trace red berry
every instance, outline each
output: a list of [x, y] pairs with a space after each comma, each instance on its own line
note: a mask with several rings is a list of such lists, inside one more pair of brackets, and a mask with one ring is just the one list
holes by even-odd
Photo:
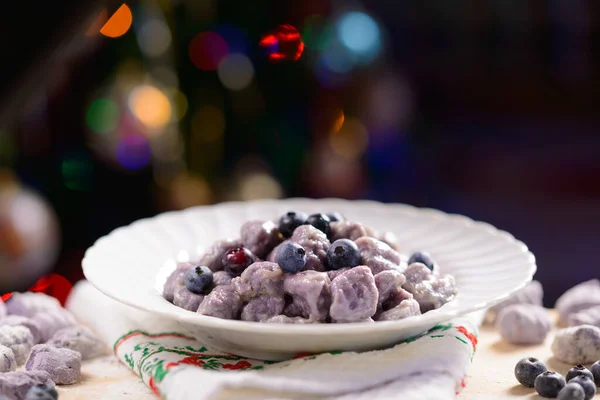
[[250, 265], [255, 262], [255, 258], [253, 254], [247, 249], [243, 247], [239, 247], [228, 251], [223, 258], [223, 266], [226, 272], [233, 276], [238, 276]]

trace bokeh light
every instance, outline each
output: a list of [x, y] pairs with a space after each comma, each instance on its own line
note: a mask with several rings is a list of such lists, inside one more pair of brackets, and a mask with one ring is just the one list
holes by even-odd
[[344, 14], [337, 23], [337, 34], [341, 43], [352, 53], [365, 59], [365, 61], [369, 61], [375, 57], [381, 51], [381, 35], [379, 27], [375, 20], [370, 16], [362, 12], [355, 11]]
[[173, 103], [175, 112], [174, 114], [177, 120], [181, 120], [186, 114], [188, 109], [188, 102], [187, 98], [183, 92], [175, 88], [169, 93]]
[[224, 86], [231, 90], [240, 90], [246, 88], [252, 81], [254, 74], [254, 68], [249, 58], [242, 54], [234, 53], [225, 57], [218, 66], [218, 75]]
[[313, 50], [322, 50], [326, 48], [331, 41], [333, 34], [333, 29], [332, 27], [323, 16], [317, 14], [309, 16], [305, 19], [301, 35], [306, 48]]
[[185, 148], [185, 144], [181, 134], [174, 126], [167, 129], [169, 130], [162, 135], [154, 138], [150, 141], [153, 157], [153, 159], [162, 163], [174, 163], [182, 159]]
[[245, 201], [270, 198], [282, 198], [283, 192], [280, 183], [267, 173], [258, 172], [256, 173], [250, 173], [242, 179], [240, 183], [240, 199]]
[[228, 51], [232, 53], [237, 53], [248, 54], [250, 47], [250, 42], [247, 35], [243, 30], [238, 27], [234, 25], [228, 24], [224, 24], [216, 27], [214, 31], [225, 40], [228, 46]]
[[179, 79], [174, 69], [166, 66], [159, 66], [153, 69], [152, 69], [150, 73], [151, 79], [161, 84], [166, 87], [177, 87], [179, 84]]
[[265, 49], [268, 55], [269, 60], [274, 61], [290, 60], [295, 61], [300, 58], [304, 50], [304, 44], [298, 30], [293, 26], [288, 24], [284, 24], [278, 26], [273, 32], [266, 35], [261, 38], [259, 45]]
[[170, 201], [172, 209], [183, 209], [198, 205], [210, 204], [213, 199], [213, 194], [209, 184], [203, 177], [186, 173], [181, 173], [175, 177], [170, 186]]
[[130, 170], [138, 170], [144, 167], [149, 163], [151, 155], [151, 150], [148, 142], [143, 136], [135, 135], [127, 135], [118, 143], [116, 151], [117, 159], [122, 166]]
[[102, 27], [99, 32], [105, 36], [112, 38], [116, 38], [124, 35], [128, 31], [131, 26], [133, 18], [132, 13], [130, 9], [126, 4], [122, 4], [108, 20]]
[[228, 54], [229, 50], [227, 42], [216, 32], [208, 31], [206, 32], [202, 32], [194, 37], [189, 46], [189, 56], [192, 63], [198, 68], [205, 71], [211, 71], [216, 69], [223, 58]]
[[90, 191], [92, 184], [92, 177], [94, 166], [93, 162], [86, 152], [81, 151], [69, 154], [66, 154], [63, 158], [61, 165], [61, 170], [64, 186], [71, 190], [86, 192]]
[[205, 106], [198, 109], [192, 118], [191, 127], [194, 142], [200, 141], [209, 142], [213, 142], [218, 140], [223, 137], [225, 126], [225, 118], [222, 110], [214, 106]]
[[344, 112], [340, 109], [337, 113], [337, 115], [333, 124], [331, 132], [333, 134], [337, 134], [340, 130], [343, 125], [345, 118]]
[[133, 113], [143, 124], [149, 128], [154, 129], [162, 128], [170, 121], [172, 113], [172, 107], [170, 102], [166, 95], [160, 90], [155, 87], [148, 85], [142, 85], [133, 90], [130, 94], [129, 99], [129, 106]]
[[329, 143], [333, 151], [340, 157], [350, 160], [356, 160], [362, 156], [368, 144], [368, 133], [366, 128], [357, 118], [350, 118], [345, 120], [340, 130], [336, 133], [332, 133], [329, 137]]
[[89, 128], [94, 132], [103, 134], [108, 133], [114, 130], [118, 122], [120, 113], [116, 104], [111, 100], [104, 98], [98, 98], [91, 103], [86, 114], [86, 121]]
[[322, 53], [320, 61], [321, 65], [329, 71], [338, 74], [345, 74], [349, 72], [354, 66], [355, 62], [353, 57], [343, 48], [339, 45], [334, 45], [332, 44]]
[[159, 19], [150, 19], [144, 23], [139, 30], [137, 37], [141, 50], [148, 56], [153, 57], [157, 57], [166, 52], [170, 45], [172, 40], [171, 33], [168, 27], [164, 21]]

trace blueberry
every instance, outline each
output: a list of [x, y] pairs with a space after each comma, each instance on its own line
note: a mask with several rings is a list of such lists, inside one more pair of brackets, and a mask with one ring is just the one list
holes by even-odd
[[430, 254], [426, 252], [422, 252], [418, 251], [418, 252], [413, 253], [410, 257], [408, 261], [408, 265], [417, 262], [421, 263], [428, 267], [429, 269], [433, 271], [435, 263]]
[[294, 273], [298, 272], [303, 269], [306, 263], [306, 253], [305, 249], [301, 246], [295, 243], [287, 242], [289, 243], [282, 244], [277, 253], [277, 263], [285, 272]]
[[579, 364], [578, 365], [572, 368], [567, 372], [566, 377], [566, 381], [569, 382], [575, 377], [581, 375], [590, 377], [593, 381], [594, 377], [593, 374], [586, 368], [583, 365]]
[[300, 212], [296, 212], [290, 211], [281, 217], [279, 223], [279, 230], [282, 235], [286, 238], [291, 237], [295, 229], [300, 226], [306, 223], [308, 218], [307, 214]]
[[535, 380], [537, 376], [547, 371], [546, 365], [541, 361], [537, 359], [532, 357], [522, 359], [516, 364], [514, 372], [516, 379], [523, 385], [527, 387], [534, 387]]
[[535, 382], [535, 388], [538, 394], [543, 397], [556, 398], [559, 392], [563, 389], [566, 384], [564, 377], [556, 372], [546, 371], [536, 377]]
[[41, 384], [37, 385], [31, 387], [27, 393], [25, 400], [58, 400], [58, 394], [55, 388], [45, 385]]
[[319, 212], [318, 214], [313, 214], [309, 216], [306, 222], [307, 224], [311, 225], [316, 228], [323, 232], [329, 237], [330, 231], [330, 220], [328, 216]]
[[331, 244], [327, 252], [327, 258], [329, 269], [335, 270], [347, 267], [350, 268], [357, 266], [360, 262], [360, 251], [357, 245], [352, 241], [348, 239], [339, 239]]
[[213, 276], [212, 272], [208, 267], [204, 266], [197, 266], [189, 269], [185, 276], [185, 285], [188, 290], [193, 293], [198, 294], [204, 294], [208, 293], [213, 282]]
[[600, 361], [597, 361], [591, 366], [590, 371], [591, 371], [594, 378], [595, 382], [597, 386], [600, 386]]
[[330, 220], [330, 222], [334, 222], [343, 221], [345, 220], [345, 218], [341, 213], [337, 212], [326, 213], [327, 216]]
[[224, 255], [222, 263], [224, 268], [226, 272], [233, 276], [238, 276], [250, 265], [255, 262], [255, 257], [249, 249], [242, 247], [238, 247], [240, 248], [231, 249]]
[[575, 383], [569, 383], [558, 393], [558, 400], [585, 400], [585, 393], [583, 389], [579, 384]]
[[585, 393], [585, 400], [590, 400], [595, 396], [596, 392], [596, 386], [593, 379], [588, 376], [581, 375], [573, 378], [568, 383], [575, 383], [580, 385], [583, 389]]

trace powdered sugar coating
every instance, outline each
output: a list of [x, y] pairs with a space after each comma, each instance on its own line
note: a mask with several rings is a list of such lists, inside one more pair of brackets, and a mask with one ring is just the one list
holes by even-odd
[[596, 279], [592, 279], [577, 285], [571, 288], [558, 298], [555, 306], [559, 314], [560, 322], [564, 324], [567, 324], [570, 315], [589, 308], [600, 305], [600, 280]]
[[267, 221], [253, 220], [243, 224], [241, 228], [241, 239], [243, 246], [251, 251], [255, 255], [260, 258], [264, 258], [268, 254], [282, 241], [282, 237], [276, 224], [272, 221]]
[[263, 322], [282, 313], [285, 303], [283, 295], [278, 296], [266, 295], [251, 298], [247, 304], [242, 307], [241, 320], [259, 322]]
[[546, 309], [537, 305], [527, 304], [513, 304], [503, 309], [497, 317], [496, 326], [504, 340], [512, 344], [517, 344], [530, 345], [543, 343], [552, 327], [552, 322]]
[[341, 274], [334, 279], [331, 284], [331, 291], [332, 301], [330, 309], [330, 315], [333, 321], [338, 322], [357, 322], [370, 318], [375, 314], [377, 309], [378, 293], [374, 278], [369, 268], [365, 266], [357, 266]]
[[374, 275], [383, 271], [390, 270], [398, 270], [402, 272], [401, 263], [402, 265], [402, 258], [399, 253], [392, 249], [390, 246], [383, 242], [374, 238], [365, 236], [354, 241], [360, 250], [361, 258], [361, 265], [365, 265], [369, 267]]
[[292, 305], [289, 307], [293, 307], [297, 316], [313, 320], [321, 321], [325, 321], [329, 313], [329, 309], [331, 305], [331, 281], [326, 273], [314, 271], [305, 271], [294, 274], [286, 274], [284, 281], [284, 292], [292, 297]]
[[0, 374], [0, 393], [6, 396], [11, 400], [24, 400], [31, 387], [38, 385], [46, 385], [50, 387], [55, 387], [55, 383], [51, 379], [49, 374], [44, 371], [27, 371], [23, 372], [12, 372]]
[[13, 351], [17, 364], [22, 365], [26, 360], [34, 344], [33, 336], [27, 327], [20, 326], [10, 326], [6, 325], [1, 327], [0, 328], [0, 344], [9, 348]]
[[81, 366], [82, 356], [80, 353], [67, 348], [58, 348], [45, 344], [41, 344], [33, 347], [30, 355], [25, 367], [28, 371], [42, 371], [47, 372], [55, 383], [60, 385], [62, 384], [66, 385], [75, 383], [81, 378]]
[[201, 294], [197, 294], [190, 292], [185, 286], [181, 286], [175, 289], [174, 295], [173, 304], [186, 310], [196, 312], [206, 295]]
[[37, 322], [40, 327], [40, 331], [42, 335], [42, 342], [48, 342], [56, 332], [64, 328], [77, 325], [77, 323], [73, 315], [65, 309], [61, 308], [54, 310], [49, 310], [45, 312], [41, 312], [33, 316], [33, 320]]
[[295, 229], [290, 241], [303, 247], [306, 252], [306, 264], [303, 270], [308, 270], [325, 271], [325, 266], [327, 262], [327, 250], [331, 244], [324, 233], [310, 225], [303, 225]]
[[228, 273], [225, 271], [218, 271], [213, 273], [213, 286], [229, 285], [231, 284], [232, 276]]
[[6, 303], [8, 314], [13, 315], [18, 315], [31, 318], [36, 314], [40, 312], [51, 311], [61, 308], [60, 302], [56, 299], [43, 293], [25, 292], [27, 293], [14, 293], [10, 299]]
[[450, 275], [437, 275], [432, 273], [424, 264], [418, 263], [413, 263], [407, 267], [404, 273], [406, 280], [403, 288], [412, 294], [415, 300], [420, 304], [421, 312], [422, 313], [439, 308], [451, 300], [456, 295], [456, 284], [454, 278]]
[[375, 317], [375, 321], [381, 321], [398, 320], [403, 319], [408, 317], [421, 315], [419, 303], [415, 299], [409, 298], [402, 301], [394, 307], [382, 312]]
[[8, 372], [13, 371], [17, 368], [17, 364], [14, 353], [11, 348], [5, 346], [0, 344], [0, 373], [4, 373]]
[[344, 238], [355, 241], [357, 239], [364, 236], [369, 236], [365, 227], [361, 223], [353, 221], [346, 220], [344, 221], [339, 221], [330, 223], [331, 235], [331, 242], [335, 241], [339, 239], [344, 239]]
[[80, 353], [84, 360], [91, 359], [103, 355], [106, 351], [106, 347], [102, 341], [88, 328], [83, 326], [73, 326], [62, 329], [55, 333], [53, 337], [46, 343], [50, 346], [58, 348], [66, 348]]
[[565, 328], [557, 331], [551, 347], [554, 355], [558, 360], [572, 365], [579, 364], [585, 364], [594, 362], [600, 359], [600, 328], [589, 325], [582, 325], [580, 326]]
[[278, 297], [283, 296], [283, 270], [275, 263], [266, 261], [251, 264], [239, 277], [232, 279], [232, 286], [242, 299], [246, 301], [256, 297], [267, 295]]
[[221, 285], [216, 287], [204, 298], [197, 311], [199, 314], [226, 319], [238, 319], [239, 317], [242, 305], [242, 301], [238, 293], [234, 291], [232, 286]]
[[167, 301], [172, 302], [174, 301], [174, 295], [176, 290], [181, 287], [185, 285], [185, 275], [191, 268], [196, 266], [197, 264], [186, 262], [178, 263], [176, 269], [171, 273], [167, 279], [163, 288], [163, 296]]
[[572, 313], [568, 318], [568, 326], [592, 325], [600, 328], [600, 306], [595, 306], [590, 308], [580, 311], [576, 313]]
[[40, 326], [35, 320], [25, 317], [18, 315], [10, 315], [0, 320], [0, 326], [8, 325], [9, 326], [23, 326], [30, 330], [33, 336], [34, 344], [41, 343], [43, 339]]

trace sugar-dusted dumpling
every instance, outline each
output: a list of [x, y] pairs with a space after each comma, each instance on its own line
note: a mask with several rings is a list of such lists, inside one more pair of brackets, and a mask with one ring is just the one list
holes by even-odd
[[38, 385], [46, 385], [53, 388], [55, 385], [47, 372], [41, 371], [28, 371], [22, 372], [11, 372], [0, 374], [0, 394], [8, 397], [9, 400], [24, 400], [27, 394], [32, 387]]
[[273, 221], [266, 221], [252, 220], [243, 224], [241, 228], [241, 240], [244, 247], [250, 250], [253, 254], [262, 259], [263, 259], [282, 241], [282, 237], [279, 232], [278, 226]]
[[31, 318], [32, 317], [39, 312], [50, 311], [61, 307], [60, 302], [55, 298], [42, 293], [27, 292], [25, 293], [14, 293], [10, 299], [6, 303], [8, 314], [13, 315], [18, 315]]
[[295, 229], [290, 241], [303, 247], [306, 253], [306, 264], [303, 270], [309, 270], [324, 271], [327, 264], [327, 251], [331, 244], [326, 235], [318, 229], [310, 225], [303, 225]]
[[543, 306], [543, 287], [539, 281], [533, 280], [523, 289], [503, 302], [498, 304], [490, 309], [493, 312], [497, 314], [503, 309], [514, 304], [531, 304], [539, 306]]
[[331, 303], [331, 281], [327, 274], [323, 272], [311, 271], [304, 271], [294, 274], [287, 274], [284, 280], [284, 289], [285, 293], [291, 296], [293, 305], [298, 312], [297, 316], [314, 320], [324, 321], [329, 314], [329, 310]]
[[56, 332], [47, 344], [54, 347], [61, 348], [67, 348], [71, 350], [79, 352], [84, 360], [90, 359], [104, 354], [106, 350], [106, 346], [104, 344], [89, 328], [82, 326], [72, 326], [60, 330]]
[[415, 300], [420, 304], [421, 312], [424, 313], [433, 309], [437, 309], [451, 300], [455, 295], [457, 290], [455, 281], [452, 275], [436, 275], [428, 268], [424, 264], [418, 263], [413, 263], [408, 266], [404, 272], [406, 279], [403, 288], [412, 294]]
[[17, 364], [14, 353], [11, 348], [5, 346], [0, 344], [0, 373], [4, 373], [8, 372], [13, 371], [17, 368]]
[[389, 245], [381, 241], [371, 237], [364, 236], [354, 241], [360, 250], [361, 260], [361, 265], [365, 265], [369, 267], [374, 275], [386, 270], [398, 270], [399, 272], [403, 272], [404, 267], [401, 255], [390, 247]]
[[76, 383], [81, 378], [81, 368], [82, 356], [80, 353], [67, 348], [58, 348], [45, 344], [41, 344], [33, 347], [33, 348], [25, 366], [28, 371], [40, 371], [47, 372], [56, 384], [63, 384], [67, 385]]
[[334, 322], [360, 322], [371, 318], [377, 312], [378, 293], [374, 278], [369, 267], [364, 266], [357, 266], [337, 276], [331, 283], [331, 291], [332, 301], [330, 309], [330, 316]]
[[503, 309], [499, 314], [497, 318], [496, 325], [503, 339], [509, 343], [526, 345], [543, 343], [552, 327], [552, 322], [546, 309], [537, 305], [525, 304], [513, 304]]
[[30, 351], [34, 345], [34, 339], [29, 329], [22, 326], [10, 326], [7, 325], [0, 327], [0, 344], [9, 348], [13, 351], [17, 364], [21, 365], [25, 362]]
[[600, 327], [600, 306], [596, 306], [591, 308], [587, 309], [574, 313], [569, 316], [568, 321], [569, 326], [590, 325]]
[[596, 279], [592, 279], [577, 285], [571, 288], [558, 298], [555, 306], [559, 314], [561, 324], [567, 324], [570, 315], [585, 309], [600, 305], [600, 280]]
[[600, 359], [600, 328], [589, 325], [580, 325], [580, 326], [565, 328], [557, 331], [551, 347], [555, 357], [562, 362], [574, 365], [579, 364], [585, 364], [594, 362]]
[[43, 338], [39, 324], [33, 319], [18, 315], [10, 315], [0, 320], [0, 326], [8, 325], [9, 326], [23, 326], [29, 329], [33, 336], [34, 340], [34, 345], [42, 342]]
[[243, 246], [241, 239], [225, 239], [216, 241], [213, 245], [208, 248], [200, 259], [197, 264], [198, 265], [206, 266], [214, 272], [222, 270], [223, 268], [222, 260], [224, 255], [230, 250]]
[[223, 285], [215, 287], [204, 299], [197, 310], [199, 314], [226, 319], [235, 319], [239, 318], [241, 308], [243, 303], [238, 293], [233, 288], [231, 285]]

